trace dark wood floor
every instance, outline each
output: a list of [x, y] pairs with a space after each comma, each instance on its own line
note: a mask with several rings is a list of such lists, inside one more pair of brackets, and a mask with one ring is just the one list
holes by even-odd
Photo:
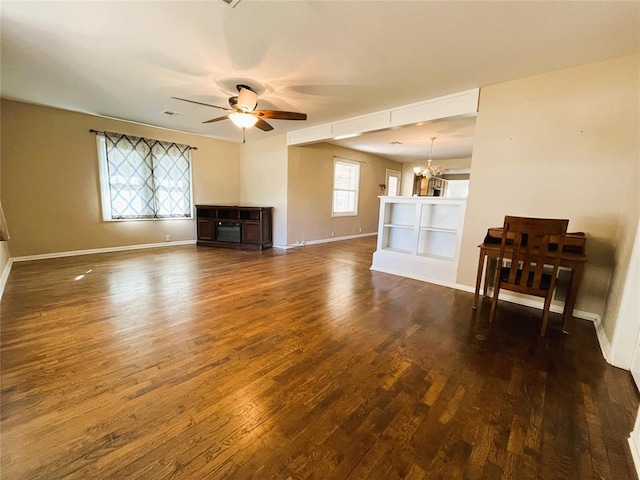
[[14, 264], [2, 301], [1, 336], [1, 470], [3, 479], [265, 479], [530, 478], [619, 479], [636, 478], [627, 442], [639, 400], [628, 373], [610, 366], [602, 358], [592, 324], [579, 320], [570, 337], [561, 334], [559, 317], [551, 315], [547, 339], [538, 339], [541, 312], [501, 302], [496, 321], [489, 326], [487, 302], [473, 318], [472, 294], [368, 270], [376, 240], [367, 238], [282, 251], [248, 252], [186, 246], [48, 260]]

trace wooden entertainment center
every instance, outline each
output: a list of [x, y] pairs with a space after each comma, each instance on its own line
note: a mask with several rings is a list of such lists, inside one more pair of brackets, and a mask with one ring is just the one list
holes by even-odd
[[272, 207], [219, 206], [213, 205], [196, 205], [197, 229], [197, 245], [252, 250], [261, 250], [272, 247]]

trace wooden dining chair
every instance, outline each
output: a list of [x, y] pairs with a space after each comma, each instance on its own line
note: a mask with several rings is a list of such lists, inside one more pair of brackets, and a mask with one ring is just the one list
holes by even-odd
[[[544, 308], [540, 336], [544, 337], [546, 330], [550, 306], [556, 282], [560, 257], [564, 244], [568, 220], [531, 218], [522, 217], [506, 216], [504, 222], [498, 268], [490, 312], [489, 321], [493, 321], [497, 305], [500, 289], [504, 289], [520, 293], [544, 298]], [[553, 267], [551, 271], [547, 271], [549, 267]]]

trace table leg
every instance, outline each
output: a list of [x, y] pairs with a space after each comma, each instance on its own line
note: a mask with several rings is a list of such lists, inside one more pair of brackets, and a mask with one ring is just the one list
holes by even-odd
[[495, 276], [491, 274], [494, 272], [494, 265], [494, 260], [497, 258], [487, 254], [487, 263], [485, 271], [485, 276], [483, 288], [483, 297], [487, 299], [488, 293], [488, 289], [491, 284], [491, 280]]
[[573, 327], [574, 323], [573, 311], [575, 306], [578, 289], [583, 274], [584, 262], [579, 262], [572, 268], [571, 272], [570, 288], [566, 299], [563, 311], [564, 320], [563, 329], [563, 333], [569, 333]]
[[485, 250], [481, 247], [479, 256], [478, 267], [476, 282], [474, 298], [473, 309], [476, 309], [478, 305], [480, 287], [485, 257]]

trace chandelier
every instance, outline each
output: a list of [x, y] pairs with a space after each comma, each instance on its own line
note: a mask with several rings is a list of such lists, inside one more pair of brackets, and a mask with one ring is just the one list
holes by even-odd
[[431, 165], [432, 162], [433, 144], [436, 137], [431, 137], [431, 148], [429, 158], [427, 162], [427, 167], [423, 169], [420, 167], [414, 167], [413, 170], [416, 176], [420, 176], [425, 177], [429, 179], [443, 175], [442, 174], [442, 170], [440, 167], [432, 168]]

